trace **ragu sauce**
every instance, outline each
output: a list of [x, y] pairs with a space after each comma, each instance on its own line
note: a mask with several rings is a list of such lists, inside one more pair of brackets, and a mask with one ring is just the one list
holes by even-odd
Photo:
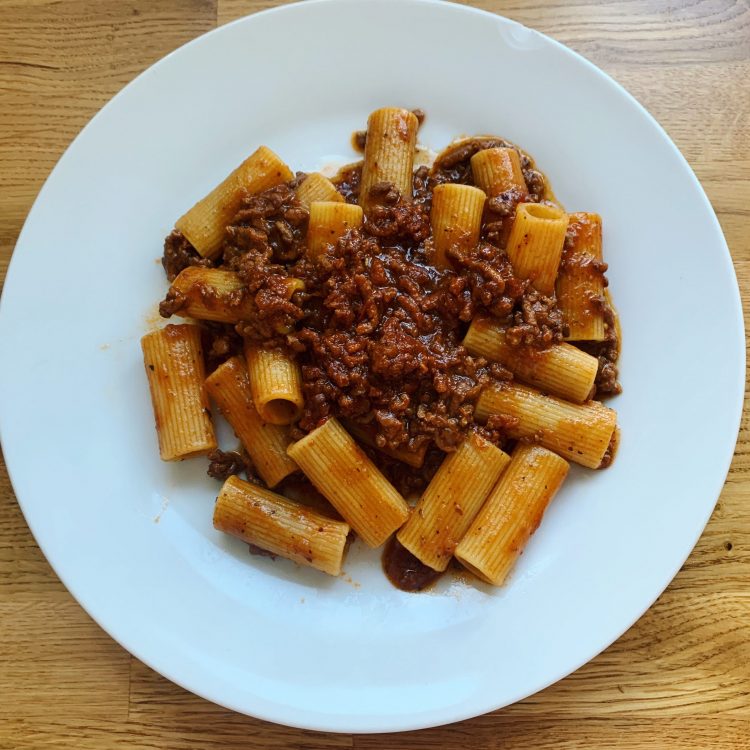
[[394, 536], [387, 543], [383, 551], [382, 562], [383, 569], [389, 581], [398, 589], [409, 592], [416, 592], [425, 589], [441, 577], [442, 573], [434, 570], [423, 563], [402, 546]]

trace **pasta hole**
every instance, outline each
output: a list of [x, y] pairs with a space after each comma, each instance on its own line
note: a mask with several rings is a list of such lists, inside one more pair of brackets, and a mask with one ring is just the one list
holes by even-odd
[[293, 402], [285, 399], [272, 399], [265, 404], [264, 411], [264, 418], [275, 424], [288, 424], [294, 421], [299, 414], [299, 409]]
[[733, 547], [733, 545], [731, 541], [727, 541], [726, 543], [725, 541], [724, 547], [726, 550], [727, 551], [732, 551]]

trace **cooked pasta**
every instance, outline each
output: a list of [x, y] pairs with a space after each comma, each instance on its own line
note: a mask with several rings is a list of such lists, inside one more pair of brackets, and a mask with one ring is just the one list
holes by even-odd
[[[368, 118], [367, 137], [364, 154], [359, 201], [366, 214], [375, 205], [383, 203], [388, 193], [387, 186], [393, 186], [401, 200], [408, 203], [412, 201], [412, 178], [418, 119], [412, 112], [398, 108], [385, 108], [374, 111]], [[377, 191], [381, 185], [385, 189]]]
[[235, 272], [209, 268], [195, 267], [186, 267], [173, 281], [169, 291], [172, 298], [180, 305], [175, 314], [200, 320], [227, 323], [235, 323], [253, 315], [254, 303], [247, 291], [246, 286]]
[[510, 464], [455, 550], [455, 556], [466, 568], [488, 583], [498, 585], [503, 583], [532, 535], [539, 526], [546, 508], [561, 486], [569, 470], [569, 464], [557, 455], [541, 447], [521, 443], [514, 450]]
[[343, 197], [329, 179], [320, 173], [311, 173], [302, 181], [296, 189], [296, 195], [298, 200], [302, 206], [309, 209], [313, 202], [343, 202]]
[[[182, 316], [192, 322], [147, 335], [142, 341], [162, 456], [167, 461], [206, 453], [209, 475], [224, 482], [215, 509], [214, 526], [260, 549], [339, 576], [349, 530], [368, 547], [382, 547], [383, 572], [395, 585], [410, 592], [424, 589], [450, 569], [453, 557], [485, 581], [502, 584], [572, 462], [593, 469], [605, 469], [615, 457], [620, 434], [616, 412], [601, 401], [619, 392], [620, 325], [609, 295], [602, 249], [602, 220], [596, 213], [566, 213], [533, 158], [516, 144], [492, 135], [461, 137], [425, 164], [429, 148], [416, 143], [424, 112], [388, 106], [374, 111], [351, 142], [364, 156], [332, 177], [293, 171], [264, 145], [179, 220], [164, 244], [163, 266], [171, 285], [158, 310], [163, 317]], [[242, 447], [217, 447], [207, 396], [236, 433]]]
[[300, 417], [304, 401], [302, 390], [302, 378], [298, 362], [286, 352], [266, 349], [248, 344], [245, 349], [246, 360], [254, 405], [263, 421], [276, 425], [288, 425]]
[[147, 377], [149, 383], [161, 458], [166, 462], [207, 454], [216, 448], [216, 441], [208, 403], [203, 386], [205, 375], [200, 329], [192, 324], [166, 326], [143, 336], [141, 343]]
[[431, 224], [435, 254], [435, 265], [440, 268], [450, 267], [448, 252], [451, 248], [458, 247], [464, 250], [470, 250], [477, 245], [481, 229], [483, 209], [486, 198], [484, 192], [476, 187], [446, 183], [435, 187], [433, 194], [433, 202], [431, 214]]
[[308, 252], [310, 258], [315, 259], [319, 256], [327, 244], [335, 245], [339, 238], [352, 229], [358, 228], [362, 225], [363, 213], [361, 206], [340, 202], [316, 202], [310, 204], [310, 216], [307, 236]]
[[226, 480], [217, 498], [214, 510], [213, 524], [216, 529], [229, 534], [270, 553], [280, 555], [300, 564], [312, 567], [334, 576], [339, 576], [349, 528], [348, 524], [331, 519], [311, 509], [287, 499], [282, 496], [232, 476]]
[[289, 446], [287, 452], [317, 488], [331, 503], [369, 547], [379, 547], [406, 519], [409, 510], [404, 500], [336, 419], [331, 418], [324, 424], [299, 441]]
[[568, 216], [561, 210], [553, 206], [529, 203], [524, 203], [518, 206], [507, 244], [507, 251], [515, 274], [521, 278], [529, 279], [534, 287], [543, 294], [551, 294], [554, 290], [568, 223]]
[[472, 354], [500, 362], [521, 380], [537, 387], [547, 393], [578, 403], [583, 403], [592, 395], [598, 368], [598, 359], [580, 349], [564, 343], [554, 344], [542, 350], [527, 346], [513, 346], [507, 340], [503, 326], [489, 318], [477, 317], [472, 322], [463, 341], [464, 345]]
[[293, 175], [284, 162], [272, 151], [265, 146], [261, 146], [238, 167], [221, 183], [205, 197], [199, 201], [174, 224], [202, 256], [209, 258], [213, 257], [220, 251], [224, 238], [226, 226], [230, 223], [238, 209], [245, 193], [259, 193], [267, 189], [292, 179]]
[[480, 150], [471, 157], [471, 168], [475, 184], [489, 196], [495, 196], [507, 191], [515, 191], [519, 197], [528, 195], [528, 190], [523, 175], [518, 151], [513, 148], [498, 147]]
[[572, 461], [593, 469], [600, 468], [613, 438], [616, 425], [616, 412], [598, 402], [592, 401], [585, 404], [573, 404], [554, 397], [545, 395], [535, 389], [517, 384], [488, 387], [482, 393], [476, 405], [476, 416], [480, 419], [498, 416], [511, 418], [505, 427], [509, 435], [515, 438], [530, 439]]
[[253, 404], [252, 389], [245, 363], [240, 357], [232, 357], [215, 370], [206, 380], [206, 388], [210, 396], [231, 426], [247, 452], [260, 476], [269, 487], [273, 487], [298, 468], [286, 452], [291, 440], [285, 427], [264, 422]]
[[473, 434], [468, 436], [457, 450], [446, 457], [405, 524], [397, 534], [398, 541], [424, 564], [438, 571], [445, 570], [453, 555], [454, 550], [471, 524], [487, 496], [510, 460], [508, 455], [485, 439]]
[[566, 339], [570, 341], [603, 341], [605, 337], [604, 307], [602, 303], [604, 292], [604, 271], [606, 267], [602, 261], [602, 235], [601, 216], [589, 213], [576, 213], [571, 215], [556, 288], [558, 303], [568, 330]]

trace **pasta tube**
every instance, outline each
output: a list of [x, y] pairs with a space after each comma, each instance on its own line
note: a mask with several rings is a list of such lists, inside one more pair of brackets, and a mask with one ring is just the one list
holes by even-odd
[[568, 223], [568, 216], [560, 208], [536, 203], [523, 203], [517, 208], [506, 249], [516, 276], [530, 280], [535, 289], [546, 295], [553, 294]]
[[182, 296], [186, 302], [175, 314], [200, 320], [234, 323], [251, 318], [255, 313], [254, 300], [249, 294], [245, 285], [236, 273], [217, 269], [197, 267], [187, 267], [181, 271], [171, 284], [167, 299], [176, 295]]
[[442, 571], [446, 569], [456, 547], [465, 534], [489, 493], [510, 460], [508, 455], [488, 441], [472, 433], [463, 442], [456, 451], [446, 457], [405, 524], [397, 533], [398, 541], [423, 563], [437, 571]]
[[204, 198], [199, 201], [175, 223], [175, 227], [184, 235], [202, 256], [209, 258], [216, 256], [221, 248], [225, 235], [225, 229], [237, 212], [245, 195], [258, 193], [292, 179], [293, 175], [287, 165], [272, 151], [265, 146], [261, 146]]
[[493, 415], [509, 416], [514, 420], [506, 428], [510, 437], [530, 439], [572, 461], [593, 469], [600, 468], [616, 426], [616, 412], [598, 402], [592, 401], [582, 405], [573, 404], [551, 396], [547, 396], [532, 388], [515, 383], [484, 388], [475, 406], [475, 416], [482, 421]]
[[227, 360], [208, 377], [205, 384], [207, 391], [242, 443], [260, 476], [268, 486], [273, 487], [298, 468], [294, 462], [287, 454], [286, 449], [290, 442], [287, 431], [284, 427], [264, 422], [253, 404], [251, 385], [245, 363], [240, 357], [236, 356]]
[[217, 447], [208, 401], [203, 386], [205, 375], [200, 328], [194, 324], [170, 325], [142, 336], [141, 343], [146, 373], [148, 379], [158, 438], [161, 460], [172, 461], [209, 453]]
[[368, 119], [368, 123], [359, 199], [360, 204], [366, 213], [380, 201], [379, 196], [370, 194], [372, 187], [382, 183], [389, 183], [395, 186], [404, 202], [412, 202], [412, 187], [414, 152], [419, 124], [416, 116], [407, 110], [398, 108], [382, 108], [371, 113]]
[[434, 187], [431, 214], [431, 223], [435, 253], [434, 265], [442, 269], [450, 266], [447, 253], [451, 247], [457, 246], [467, 251], [475, 247], [479, 240], [483, 212], [486, 195], [482, 190], [472, 186], [449, 183], [445, 183]]
[[589, 399], [593, 391], [598, 367], [598, 359], [569, 344], [555, 344], [541, 350], [528, 346], [513, 346], [507, 343], [504, 328], [489, 318], [479, 317], [473, 320], [462, 343], [471, 354], [499, 362], [506, 367], [518, 378], [546, 392], [577, 403], [582, 403]]
[[263, 420], [274, 425], [286, 425], [296, 421], [300, 416], [304, 403], [301, 370], [297, 361], [284, 352], [277, 350], [270, 350], [255, 346], [246, 346], [245, 353], [254, 405]]
[[601, 219], [596, 213], [577, 213], [571, 215], [556, 287], [558, 305], [569, 330], [567, 341], [603, 341], [606, 335], [604, 318], [601, 303], [605, 289], [602, 265], [602, 230]]
[[557, 455], [539, 446], [519, 444], [513, 452], [511, 462], [455, 551], [455, 556], [464, 566], [483, 580], [494, 585], [502, 584], [531, 536], [538, 527], [549, 503], [562, 484], [569, 470], [569, 464]]
[[322, 253], [326, 244], [335, 245], [339, 239], [348, 231], [360, 227], [363, 221], [363, 212], [361, 206], [339, 202], [316, 202], [311, 203], [307, 237], [307, 242], [309, 257], [314, 260]]
[[475, 184], [489, 196], [491, 197], [513, 189], [519, 197], [528, 195], [528, 190], [524, 179], [518, 152], [512, 148], [497, 147], [481, 150], [474, 154], [470, 161]]
[[335, 418], [330, 418], [327, 422], [287, 448], [288, 453], [319, 491], [323, 494], [368, 546], [378, 547], [403, 524], [408, 515], [408, 506], [404, 500]]
[[239, 538], [245, 542], [303, 565], [312, 567], [334, 576], [339, 576], [349, 528], [348, 524], [331, 519], [307, 507], [291, 501], [275, 493], [232, 476], [226, 480], [217, 498], [213, 518], [214, 528]]

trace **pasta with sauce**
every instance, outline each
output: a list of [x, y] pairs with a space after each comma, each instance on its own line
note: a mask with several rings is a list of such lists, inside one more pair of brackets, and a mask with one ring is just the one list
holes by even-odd
[[[280, 555], [334, 576], [340, 574], [348, 536], [357, 535], [370, 547], [384, 547], [383, 567], [391, 582], [406, 590], [420, 590], [452, 566], [461, 566], [489, 584], [502, 584], [567, 474], [570, 461], [598, 470], [612, 463], [619, 436], [616, 413], [600, 400], [620, 391], [617, 375], [621, 331], [608, 293], [602, 249], [602, 218], [593, 213], [567, 214], [530, 156], [514, 144], [495, 136], [464, 137], [447, 146], [430, 165], [415, 166], [415, 149], [424, 113], [389, 106], [369, 114], [368, 127], [353, 138], [364, 157], [332, 176], [296, 173], [266, 146], [260, 146], [207, 196], [185, 212], [165, 241], [163, 263], [170, 285], [160, 306], [161, 316], [188, 319], [183, 326], [167, 326], [169, 346], [153, 349], [161, 334], [146, 334], [143, 346], [162, 458], [172, 460], [209, 453], [209, 475], [224, 481], [215, 510], [214, 527], [249, 543], [253, 552]], [[237, 453], [217, 449], [208, 402], [230, 423], [242, 445]]]

